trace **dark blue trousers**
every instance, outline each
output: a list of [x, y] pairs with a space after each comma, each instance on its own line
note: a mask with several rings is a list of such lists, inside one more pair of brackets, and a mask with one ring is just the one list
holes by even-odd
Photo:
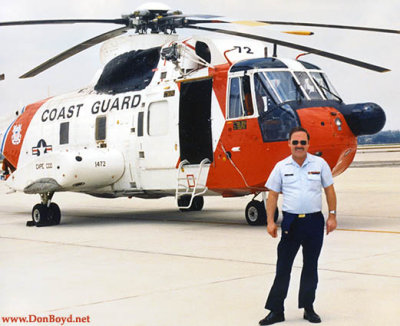
[[303, 265], [300, 284], [299, 295], [299, 308], [311, 308], [315, 299], [315, 294], [318, 281], [318, 260], [322, 246], [324, 233], [324, 218], [321, 212], [306, 214], [305, 218], [297, 215], [283, 212], [283, 220], [281, 225], [282, 231], [282, 236], [278, 246], [278, 255], [275, 280], [268, 296], [265, 308], [275, 312], [284, 312], [284, 301], [287, 295], [293, 262], [300, 247], [302, 245], [303, 259]]

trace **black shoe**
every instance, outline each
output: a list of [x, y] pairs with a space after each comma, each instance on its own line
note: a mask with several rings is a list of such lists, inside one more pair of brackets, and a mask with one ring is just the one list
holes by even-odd
[[282, 322], [285, 320], [283, 312], [277, 313], [271, 311], [264, 319], [260, 320], [259, 325], [263, 326], [266, 325], [271, 325], [278, 322]]
[[319, 315], [315, 312], [313, 308], [309, 309], [304, 309], [304, 319], [305, 319], [312, 323], [321, 323], [321, 319]]

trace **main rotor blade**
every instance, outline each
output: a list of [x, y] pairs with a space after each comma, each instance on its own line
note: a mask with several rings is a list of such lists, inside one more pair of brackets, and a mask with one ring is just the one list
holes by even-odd
[[83, 42], [65, 51], [50, 59], [19, 77], [20, 78], [27, 78], [35, 76], [40, 73], [59, 63], [76, 54], [102, 42], [117, 36], [121, 35], [129, 30], [129, 27], [122, 27], [102, 34], [90, 39]]
[[55, 24], [64, 24], [87, 23], [111, 23], [116, 24], [129, 25], [129, 19], [119, 18], [121, 19], [63, 19], [41, 20], [34, 20], [18, 21], [0, 22], [0, 26], [7, 26], [28, 25], [32, 25]]
[[317, 27], [326, 28], [343, 29], [354, 30], [367, 31], [374, 32], [389, 33], [400, 34], [400, 30], [386, 29], [380, 28], [376, 28], [357, 26], [339, 25], [329, 24], [309, 23], [295, 22], [273, 21], [257, 21], [259, 22], [271, 25], [283, 25], [300, 26]]
[[209, 28], [197, 26], [186, 26], [186, 28], [196, 29], [208, 31], [230, 35], [253, 39], [256, 40], [276, 44], [285, 47], [291, 48], [303, 51], [325, 57], [357, 66], [367, 69], [379, 72], [386, 72], [391, 70], [389, 69], [371, 64], [339, 55], [332, 53], [309, 47], [298, 44], [275, 39], [256, 35], [221, 29]]
[[188, 24], [193, 24], [216, 23], [229, 23], [246, 25], [251, 26], [257, 26], [280, 25], [298, 26], [317, 27], [326, 28], [354, 30], [375, 32], [386, 33], [400, 34], [400, 30], [366, 27], [358, 26], [340, 25], [328, 24], [310, 23], [296, 22], [274, 21], [231, 21], [216, 19], [204, 19], [200, 20], [192, 19], [188, 19]]

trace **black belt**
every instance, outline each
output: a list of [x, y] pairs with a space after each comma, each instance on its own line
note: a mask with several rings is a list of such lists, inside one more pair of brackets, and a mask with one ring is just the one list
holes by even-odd
[[303, 218], [317, 216], [321, 214], [321, 211], [312, 213], [302, 214], [295, 214], [283, 211], [283, 213], [295, 218]]

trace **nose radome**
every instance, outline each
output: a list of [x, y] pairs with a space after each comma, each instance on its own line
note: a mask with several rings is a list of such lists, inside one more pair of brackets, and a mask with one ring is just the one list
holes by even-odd
[[378, 104], [372, 103], [363, 103], [359, 104], [342, 105], [339, 110], [343, 115], [348, 125], [355, 136], [365, 135], [369, 135], [374, 134], [380, 131], [384, 127], [386, 120], [386, 116], [384, 111]]

